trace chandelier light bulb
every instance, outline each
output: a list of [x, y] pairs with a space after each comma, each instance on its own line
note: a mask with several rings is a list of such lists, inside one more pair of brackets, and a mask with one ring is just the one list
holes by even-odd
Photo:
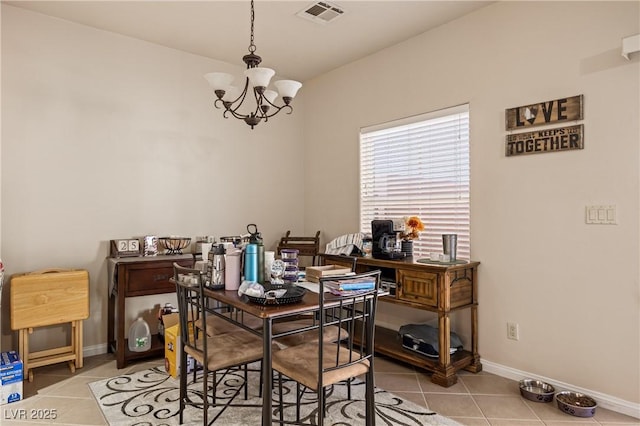
[[229, 85], [226, 89], [225, 93], [222, 99], [225, 102], [232, 102], [236, 100], [240, 95], [241, 91], [238, 87]]
[[278, 93], [272, 90], [265, 90], [263, 94], [269, 103], [274, 104], [276, 99], [278, 95]]
[[275, 72], [273, 69], [261, 67], [256, 67], [245, 70], [244, 75], [248, 78], [251, 85], [259, 91], [263, 90], [268, 86], [271, 79], [275, 74]]
[[204, 78], [207, 80], [210, 85], [215, 91], [224, 90], [232, 83], [234, 79], [233, 75], [227, 73], [217, 72], [213, 72], [211, 73], [205, 74]]
[[302, 85], [300, 82], [292, 80], [279, 80], [274, 83], [280, 95], [287, 104], [293, 99]]
[[278, 93], [272, 90], [265, 90], [262, 94], [264, 100], [261, 104], [260, 107], [263, 113], [267, 114], [269, 110], [272, 105], [275, 105], [275, 100], [278, 95]]

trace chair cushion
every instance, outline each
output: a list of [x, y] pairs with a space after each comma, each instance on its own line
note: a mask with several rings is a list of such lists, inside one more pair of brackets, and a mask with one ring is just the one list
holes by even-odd
[[[272, 358], [273, 368], [281, 373], [315, 391], [318, 391], [318, 378], [319, 348], [317, 342], [310, 342], [286, 348], [274, 353]], [[323, 376], [323, 386], [328, 386], [350, 378], [364, 374], [368, 371], [370, 363], [366, 359], [362, 362], [327, 372]], [[336, 344], [326, 342], [323, 346], [324, 350], [323, 365], [327, 367], [335, 365]], [[350, 351], [342, 346], [340, 350], [340, 363], [348, 363]], [[354, 358], [360, 357], [358, 353], [354, 352]]]
[[[210, 336], [232, 332], [236, 332], [242, 328], [230, 322], [216, 316], [209, 314], [207, 317], [207, 335]], [[262, 327], [262, 320], [249, 314], [241, 316], [243, 317], [238, 316], [237, 321], [242, 321], [244, 324], [253, 329], [258, 329]], [[195, 326], [202, 330], [202, 319], [198, 319], [195, 323]]]
[[[211, 336], [206, 339], [208, 360], [207, 365], [210, 372], [263, 359], [263, 342], [261, 337], [245, 330], [237, 330], [232, 333], [229, 333]], [[185, 348], [185, 352], [193, 357], [198, 362], [203, 363], [203, 355], [202, 348], [205, 340], [201, 339], [197, 343], [197, 349], [187, 346]], [[273, 353], [277, 353], [278, 347], [273, 345], [272, 349]]]
[[[275, 338], [276, 342], [282, 347], [288, 347], [310, 342], [317, 342], [318, 338], [318, 329], [313, 330], [309, 330], [286, 336]], [[274, 323], [272, 327], [273, 335], [291, 331], [298, 329], [302, 329], [314, 325], [313, 318]], [[323, 341], [332, 343], [338, 341], [338, 339], [343, 340], [347, 339], [349, 335], [347, 331], [336, 326], [325, 326], [323, 332]]]

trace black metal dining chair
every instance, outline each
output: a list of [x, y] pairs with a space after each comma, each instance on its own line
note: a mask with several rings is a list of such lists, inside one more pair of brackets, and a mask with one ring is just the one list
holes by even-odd
[[[313, 314], [300, 316], [294, 319], [288, 319], [273, 323], [273, 335], [278, 336], [275, 341], [282, 347], [288, 347], [318, 340], [318, 334], [315, 329], [318, 325], [317, 314]], [[327, 342], [335, 342], [340, 339], [345, 340], [349, 337], [343, 329], [340, 333], [337, 326], [329, 327], [323, 329], [323, 340]], [[351, 272], [355, 273], [357, 258], [349, 256], [344, 256], [350, 263]]]
[[[200, 270], [187, 268], [174, 263], [174, 281], [176, 285], [179, 312], [181, 352], [180, 359], [180, 394], [179, 423], [183, 423], [184, 406], [189, 405], [201, 408], [203, 413], [203, 425], [212, 424], [229, 406], [260, 406], [262, 405], [236, 404], [232, 403], [244, 388], [244, 399], [248, 399], [248, 364], [262, 360], [263, 354], [262, 338], [237, 326], [229, 332], [209, 333], [208, 309]], [[195, 393], [187, 391], [187, 358], [188, 354], [195, 359], [197, 365], [202, 366], [202, 382], [201, 401], [194, 400]], [[225, 394], [225, 403], [217, 403], [217, 387], [231, 371], [240, 368], [244, 371], [244, 380], [230, 396]], [[208, 409], [215, 407], [222, 407], [214, 417], [208, 422]], [[278, 351], [275, 346], [272, 351]], [[223, 318], [219, 321], [227, 322]], [[217, 372], [221, 373], [219, 379]]]
[[[320, 309], [318, 333], [317, 338], [313, 341], [285, 348], [273, 354], [272, 363], [274, 370], [278, 372], [279, 385], [279, 419], [273, 419], [281, 424], [300, 424], [300, 407], [303, 394], [309, 390], [317, 393], [317, 418], [312, 424], [323, 425], [326, 411], [326, 390], [331, 386], [344, 381], [350, 382], [354, 377], [363, 376], [365, 380], [365, 421], [367, 426], [375, 424], [374, 379], [374, 325], [381, 271], [377, 270], [370, 272], [348, 276], [321, 278], [319, 298]], [[296, 382], [296, 421], [284, 420], [283, 375]], [[324, 288], [330, 286], [329, 282], [350, 283], [373, 282], [371, 288], [358, 291], [340, 291], [324, 293]], [[344, 332], [346, 340], [339, 337], [337, 342], [327, 342], [322, 336], [326, 327], [336, 327]]]

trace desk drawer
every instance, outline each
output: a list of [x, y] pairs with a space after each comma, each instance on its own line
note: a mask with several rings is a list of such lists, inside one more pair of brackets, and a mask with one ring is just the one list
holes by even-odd
[[[120, 265], [119, 281], [124, 285], [126, 297], [175, 292], [175, 285], [168, 280], [173, 277], [173, 262], [165, 262], [157, 263], [153, 263], [144, 263], [124, 264]], [[181, 260], [176, 262], [182, 266], [193, 267], [193, 262], [189, 260]]]
[[438, 305], [438, 273], [407, 270], [398, 270], [398, 278], [397, 299], [400, 300], [435, 307]]

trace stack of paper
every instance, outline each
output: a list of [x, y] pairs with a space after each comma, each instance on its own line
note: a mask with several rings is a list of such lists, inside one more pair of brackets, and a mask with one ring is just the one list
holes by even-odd
[[375, 289], [375, 280], [368, 278], [364, 278], [362, 279], [347, 280], [333, 281], [328, 281], [324, 282], [324, 286], [330, 291], [335, 294], [340, 295], [344, 295], [355, 294], [368, 291]]

